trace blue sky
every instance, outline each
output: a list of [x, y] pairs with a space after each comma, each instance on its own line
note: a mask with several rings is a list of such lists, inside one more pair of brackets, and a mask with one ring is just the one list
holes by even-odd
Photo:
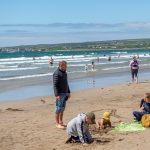
[[0, 14], [0, 47], [7, 46], [23, 45], [36, 44], [46, 44], [76, 42], [92, 41], [113, 40], [121, 39], [144, 38], [150, 38], [150, 17], [149, 12], [150, 0], [0, 0], [0, 7], [1, 5]]

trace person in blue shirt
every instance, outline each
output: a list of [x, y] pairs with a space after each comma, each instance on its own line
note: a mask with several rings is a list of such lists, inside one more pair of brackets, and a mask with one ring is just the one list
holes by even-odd
[[141, 121], [142, 116], [145, 114], [150, 114], [150, 93], [145, 93], [144, 95], [144, 99], [141, 100], [140, 107], [140, 111], [134, 111], [133, 114], [135, 118], [135, 120], [139, 122], [140, 121]]

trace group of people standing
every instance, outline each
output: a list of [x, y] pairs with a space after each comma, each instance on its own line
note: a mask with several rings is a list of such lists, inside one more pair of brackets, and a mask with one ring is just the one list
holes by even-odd
[[[133, 56], [133, 59], [131, 60], [129, 65], [131, 69], [132, 81], [133, 84], [135, 82], [138, 83], [138, 77], [139, 63], [136, 57], [137, 56]], [[94, 70], [95, 68], [94, 60], [92, 60], [91, 65], [91, 70]], [[88, 66], [89, 65], [85, 64], [85, 69], [86, 73], [88, 70]], [[109, 56], [108, 61], [111, 61], [111, 56]]]
[[[94, 59], [93, 61], [92, 59], [91, 66], [91, 70], [94, 71], [95, 67]], [[87, 73], [88, 69], [88, 64], [85, 64], [85, 70]]]

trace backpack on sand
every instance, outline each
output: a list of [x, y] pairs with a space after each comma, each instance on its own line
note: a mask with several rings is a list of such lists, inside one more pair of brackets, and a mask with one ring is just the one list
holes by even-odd
[[145, 127], [150, 127], [150, 114], [145, 114], [142, 116], [141, 123], [144, 128]]

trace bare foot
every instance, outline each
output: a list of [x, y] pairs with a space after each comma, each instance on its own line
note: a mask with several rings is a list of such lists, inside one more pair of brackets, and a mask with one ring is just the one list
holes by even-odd
[[58, 125], [57, 123], [56, 128], [62, 129], [65, 129], [65, 127], [59, 124]]

